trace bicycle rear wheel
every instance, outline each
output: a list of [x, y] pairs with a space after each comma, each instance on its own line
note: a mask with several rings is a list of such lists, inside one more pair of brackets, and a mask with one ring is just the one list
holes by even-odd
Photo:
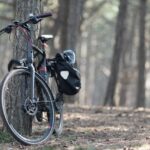
[[[1, 86], [0, 97], [1, 98], [0, 105], [1, 112], [3, 120], [6, 126], [14, 137], [17, 140], [23, 144], [31, 145], [32, 144], [39, 144], [45, 141], [50, 137], [53, 132], [54, 122], [54, 115], [53, 98], [51, 93], [48, 87], [42, 79], [37, 73], [35, 76], [35, 90], [34, 88], [35, 95], [34, 102], [32, 101], [31, 96], [31, 77], [30, 72], [25, 69], [16, 69], [8, 73], [4, 79]], [[37, 118], [39, 112], [42, 116], [42, 119]], [[48, 113], [50, 115], [47, 115], [47, 111]]]
[[63, 128], [63, 102], [64, 104], [63, 99], [63, 95], [60, 93], [59, 93], [56, 81], [54, 77], [50, 77], [49, 80], [49, 86], [52, 92], [54, 99], [55, 116], [55, 120], [54, 131], [54, 135], [59, 136], [62, 134]]

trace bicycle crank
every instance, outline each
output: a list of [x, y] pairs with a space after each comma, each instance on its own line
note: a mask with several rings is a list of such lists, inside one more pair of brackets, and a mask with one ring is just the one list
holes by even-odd
[[38, 108], [36, 101], [33, 102], [30, 98], [27, 98], [25, 101], [24, 106], [24, 110], [25, 108], [26, 113], [32, 116], [36, 115]]

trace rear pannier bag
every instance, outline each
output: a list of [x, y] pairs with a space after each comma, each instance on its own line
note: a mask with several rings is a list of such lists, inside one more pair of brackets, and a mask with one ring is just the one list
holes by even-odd
[[81, 83], [80, 74], [78, 70], [76, 69], [71, 65], [65, 61], [61, 55], [62, 54], [57, 54], [56, 56], [56, 60], [57, 62], [55, 67], [56, 73], [56, 77], [58, 84], [59, 91], [65, 94], [69, 95], [73, 95], [79, 92], [79, 91], [81, 87]]

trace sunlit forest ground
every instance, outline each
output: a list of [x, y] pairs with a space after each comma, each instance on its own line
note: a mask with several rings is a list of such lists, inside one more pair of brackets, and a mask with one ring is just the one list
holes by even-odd
[[47, 143], [41, 145], [31, 146], [23, 146], [16, 142], [15, 141], [7, 143], [0, 143], [0, 150], [21, 150], [19, 149], [28, 150], [150, 150], [150, 109], [135, 109], [125, 108], [97, 107], [93, 108], [85, 107], [79, 107], [72, 105], [67, 105], [65, 107], [64, 120], [65, 118], [64, 127], [64, 131], [61, 137], [57, 138], [53, 136]]

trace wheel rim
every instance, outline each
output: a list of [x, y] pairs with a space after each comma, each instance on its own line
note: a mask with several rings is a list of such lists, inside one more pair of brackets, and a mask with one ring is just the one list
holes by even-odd
[[60, 136], [63, 130], [63, 110], [62, 108], [61, 112], [56, 112], [55, 115], [55, 122], [54, 129], [54, 133], [56, 136]]
[[49, 78], [49, 86], [52, 92], [55, 102], [54, 101], [55, 115], [55, 121], [54, 130], [54, 134], [57, 136], [61, 135], [61, 134], [63, 130], [63, 100], [60, 95], [58, 89], [56, 81], [55, 82], [54, 78]]

